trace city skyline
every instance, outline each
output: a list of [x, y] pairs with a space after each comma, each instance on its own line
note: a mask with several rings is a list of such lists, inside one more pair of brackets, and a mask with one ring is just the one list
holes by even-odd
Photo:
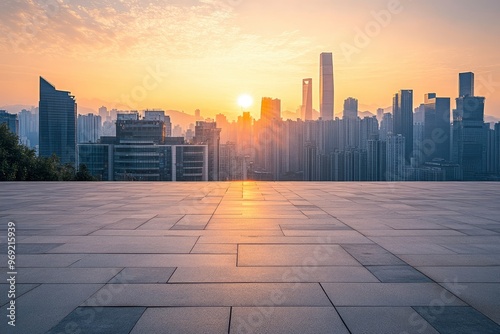
[[[311, 78], [313, 82], [313, 108], [319, 111], [319, 78], [317, 53], [333, 52], [335, 68], [335, 104], [336, 116], [341, 113], [343, 100], [351, 95], [359, 100], [361, 111], [390, 107], [392, 94], [404, 87], [415, 91], [414, 108], [423, 102], [423, 95], [431, 91], [441, 96], [455, 98], [458, 84], [455, 73], [471, 71], [476, 74], [475, 95], [487, 97], [485, 114], [500, 117], [500, 99], [496, 82], [500, 80], [500, 67], [497, 63], [498, 47], [489, 42], [500, 30], [493, 16], [500, 5], [492, 1], [482, 1], [480, 5], [462, 2], [439, 2], [375, 1], [365, 4], [357, 1], [346, 4], [336, 1], [313, 0], [303, 23], [293, 19], [299, 10], [276, 1], [268, 5], [269, 11], [259, 12], [259, 24], [255, 25], [260, 1], [191, 1], [179, 4], [162, 1], [120, 5], [111, 3], [105, 6], [96, 2], [89, 3], [87, 8], [77, 6], [78, 1], [45, 7], [30, 3], [23, 6], [9, 3], [2, 4], [2, 26], [6, 32], [2, 42], [6, 47], [1, 51], [4, 62], [0, 68], [4, 78], [0, 83], [0, 105], [21, 104], [36, 105], [37, 86], [34, 80], [40, 75], [48, 77], [62, 87], [69, 87], [78, 100], [79, 107], [97, 110], [101, 105], [121, 109], [142, 109], [153, 108], [183, 110], [191, 115], [198, 108], [209, 118], [221, 112], [234, 120], [241, 112], [236, 101], [241, 94], [248, 93], [256, 102], [267, 95], [281, 99], [283, 110], [295, 112], [302, 103], [301, 80]], [[125, 14], [131, 19], [130, 27], [117, 26]], [[249, 109], [253, 117], [258, 117], [260, 106], [256, 103]], [[275, 8], [281, 15], [273, 20], [265, 20]], [[434, 28], [425, 28], [420, 23], [424, 15]], [[36, 24], [23, 18], [28, 12], [38, 19]], [[74, 19], [76, 28], [68, 30], [65, 22]], [[172, 34], [172, 25], [182, 30], [178, 37]], [[183, 15], [189, 18], [184, 24], [179, 18]], [[198, 43], [208, 38], [214, 44]], [[133, 34], [132, 27], [143, 37]], [[369, 38], [362, 43], [365, 35]]]

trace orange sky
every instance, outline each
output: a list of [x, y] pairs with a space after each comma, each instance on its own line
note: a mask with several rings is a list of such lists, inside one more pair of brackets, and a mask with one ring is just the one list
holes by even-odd
[[[500, 2], [493, 0], [464, 1], [398, 0], [308, 0], [155, 0], [143, 1], [26, 0], [22, 1], [3, 1], [0, 5], [0, 105], [38, 103], [38, 76], [42, 75], [59, 89], [72, 91], [80, 106], [95, 108], [104, 105], [109, 108], [136, 109], [157, 108], [183, 110], [191, 114], [198, 107], [206, 117], [222, 112], [233, 118], [240, 112], [236, 102], [239, 95], [245, 93], [252, 95], [256, 103], [250, 108], [254, 116], [258, 116], [260, 97], [265, 96], [281, 98], [283, 110], [295, 110], [301, 103], [301, 83], [303, 78], [313, 77], [314, 108], [318, 108], [319, 54], [324, 51], [334, 52], [336, 114], [340, 115], [343, 100], [350, 96], [358, 98], [363, 110], [390, 106], [393, 93], [400, 89], [415, 89], [415, 106], [422, 102], [424, 92], [435, 92], [442, 96], [456, 97], [459, 71], [472, 71], [476, 73], [476, 93], [487, 97], [486, 113], [500, 117], [500, 46], [498, 42]], [[366, 39], [360, 38], [359, 31], [368, 31], [371, 36]]]

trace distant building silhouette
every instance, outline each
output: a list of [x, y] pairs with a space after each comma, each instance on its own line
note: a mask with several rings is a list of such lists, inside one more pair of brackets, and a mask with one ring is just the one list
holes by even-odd
[[390, 133], [387, 137], [386, 146], [386, 181], [405, 181], [405, 162], [406, 138], [400, 134], [394, 135]]
[[39, 141], [39, 125], [38, 108], [33, 108], [32, 111], [23, 109], [18, 115], [19, 127], [19, 137], [21, 142], [28, 147], [38, 149]]
[[39, 124], [39, 154], [43, 157], [49, 157], [55, 153], [59, 158], [61, 163], [76, 163], [76, 145], [77, 141], [76, 130], [77, 106], [75, 98], [70, 92], [56, 90], [54, 86], [40, 76]]
[[354, 98], [350, 97], [344, 101], [343, 119], [348, 119], [346, 118], [353, 119], [357, 119], [358, 117], [358, 100]]
[[321, 53], [320, 58], [320, 116], [322, 120], [334, 120], [334, 85], [333, 62], [333, 57], [332, 53]]
[[450, 160], [451, 137], [450, 114], [450, 98], [437, 97], [433, 92], [424, 96], [424, 131], [422, 147], [419, 151], [424, 151], [424, 157], [423, 162], [431, 161], [435, 159], [442, 159], [446, 161]]
[[90, 113], [91, 114], [85, 115], [78, 115], [77, 122], [77, 130], [78, 128], [77, 135], [78, 143], [96, 143], [102, 135], [102, 123], [101, 116]]
[[220, 165], [220, 137], [221, 129], [217, 128], [217, 124], [215, 122], [211, 122], [197, 121], [195, 128], [195, 135], [193, 139], [193, 144], [198, 145], [208, 145], [208, 181], [219, 181]]
[[402, 135], [405, 139], [405, 159], [408, 165], [411, 160], [413, 149], [413, 90], [402, 90], [394, 95], [393, 102], [393, 116], [394, 118], [393, 135]]
[[464, 180], [477, 180], [481, 178], [481, 175], [487, 173], [487, 166], [486, 162], [487, 156], [487, 133], [484, 126], [484, 110], [485, 98], [466, 95], [456, 99], [457, 107], [453, 114], [453, 132], [452, 161], [462, 166], [463, 172]]
[[19, 134], [19, 125], [18, 121], [17, 114], [12, 114], [8, 113], [4, 110], [0, 110], [0, 124], [5, 123], [11, 132], [15, 134]]
[[304, 120], [308, 121], [312, 120], [312, 80], [313, 79], [309, 78], [307, 79], [303, 79], [303, 83], [302, 88], [303, 88], [302, 101], [302, 113], [301, 118]]
[[474, 73], [470, 72], [466, 72], [464, 73], [460, 73], [459, 76], [459, 97], [471, 96], [475, 96], [474, 89]]

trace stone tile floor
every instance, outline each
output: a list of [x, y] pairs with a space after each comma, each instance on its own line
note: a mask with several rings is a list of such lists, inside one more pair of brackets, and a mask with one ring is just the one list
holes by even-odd
[[[235, 182], [231, 183], [0, 183], [0, 252], [0, 333], [283, 333], [500, 333], [500, 183], [296, 183]], [[7, 286], [6, 226], [10, 220], [17, 224], [16, 328], [7, 325]]]

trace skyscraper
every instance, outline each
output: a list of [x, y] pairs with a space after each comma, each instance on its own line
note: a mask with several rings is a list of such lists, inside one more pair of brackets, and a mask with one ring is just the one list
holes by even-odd
[[[476, 180], [480, 178], [482, 174], [486, 173], [487, 143], [487, 132], [484, 127], [484, 111], [485, 97], [477, 97], [466, 94], [456, 99], [456, 109], [453, 113], [453, 118], [452, 161], [462, 166], [464, 180]], [[474, 82], [466, 84], [473, 87]], [[460, 74], [461, 85], [462, 87], [462, 74]], [[461, 88], [460, 94], [464, 93]]]
[[450, 98], [437, 97], [433, 92], [429, 94], [426, 94], [424, 104], [424, 132], [421, 152], [425, 152], [424, 162], [431, 161], [436, 158], [443, 159], [449, 161], [450, 159], [450, 145], [451, 141], [450, 124]]
[[77, 135], [78, 143], [96, 143], [100, 138], [102, 134], [102, 121], [100, 115], [95, 115], [90, 113], [87, 115], [78, 115], [77, 122]]
[[273, 99], [268, 97], [264, 97], [262, 98], [261, 109], [261, 120], [263, 120], [267, 124], [273, 120], [280, 120], [281, 118], [281, 100], [279, 99]]
[[302, 107], [303, 113], [302, 118], [307, 121], [312, 120], [312, 80], [313, 79], [309, 78], [307, 79], [303, 79], [303, 84]]
[[221, 129], [217, 128], [217, 124], [213, 122], [197, 121], [195, 129], [195, 136], [193, 139], [193, 143], [197, 145], [208, 145], [208, 181], [218, 181], [219, 179], [220, 166], [219, 162], [220, 148], [220, 137]]
[[394, 95], [393, 104], [394, 130], [393, 128], [394, 136], [399, 134], [405, 137], [405, 158], [408, 164], [411, 160], [413, 149], [413, 90], [402, 90]]
[[39, 129], [38, 108], [33, 108], [32, 111], [27, 110], [23, 109], [18, 115], [19, 123], [19, 137], [21, 142], [25, 145], [32, 148], [36, 148], [38, 146], [39, 138]]
[[15, 134], [19, 134], [19, 125], [17, 115], [8, 113], [4, 110], [0, 110], [0, 124], [5, 123], [7, 124], [7, 126], [11, 132]]
[[358, 100], [354, 98], [350, 97], [344, 101], [343, 119], [344, 118], [357, 119], [358, 115]]
[[386, 181], [405, 181], [405, 144], [406, 138], [399, 134], [395, 135], [390, 134], [387, 136], [386, 147]]
[[334, 86], [333, 63], [333, 57], [332, 53], [321, 53], [320, 58], [320, 115], [323, 120], [334, 120]]
[[54, 86], [40, 76], [39, 124], [39, 134], [40, 156], [49, 158], [52, 154], [56, 154], [59, 158], [61, 163], [76, 163], [76, 125], [77, 105], [74, 97], [70, 92], [56, 90]]
[[459, 97], [470, 96], [474, 96], [474, 73], [470, 72], [466, 72], [464, 73], [460, 73], [459, 76]]

